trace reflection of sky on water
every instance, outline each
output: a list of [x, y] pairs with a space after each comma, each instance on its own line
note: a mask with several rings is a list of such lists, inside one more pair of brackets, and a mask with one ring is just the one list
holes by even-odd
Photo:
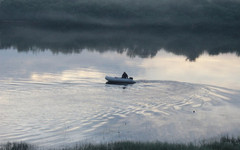
[[240, 72], [240, 59], [234, 54], [221, 54], [217, 56], [211, 56], [204, 54], [198, 59], [194, 62], [185, 61], [184, 56], [177, 56], [173, 54], [167, 53], [165, 51], [161, 51], [157, 56], [152, 59], [144, 59], [141, 65], [141, 67], [145, 68], [145, 77], [155, 80], [173, 80], [189, 82], [195, 83], [210, 84], [221, 86], [225, 86], [231, 88], [239, 88], [240, 82], [239, 78]]
[[82, 82], [86, 80], [90, 82], [105, 82], [104, 75], [120, 76], [123, 71], [125, 71], [136, 80], [168, 80], [188, 82], [194, 83], [209, 84], [231, 88], [240, 89], [240, 83], [239, 79], [240, 73], [240, 59], [234, 54], [228, 53], [215, 56], [211, 56], [204, 54], [194, 62], [186, 61], [184, 56], [178, 56], [160, 49], [160, 51], [154, 58], [141, 58], [137, 57], [133, 58], [129, 58], [124, 54], [119, 54], [116, 52], [107, 52], [103, 53], [93, 52], [89, 52], [86, 50], [79, 54], [53, 54], [48, 51], [36, 53], [19, 53], [15, 50], [0, 50], [0, 76], [1, 80], [11, 79], [30, 80], [34, 82], [63, 82], [67, 81]]
[[[53, 0], [43, 2], [39, 6], [39, 0], [24, 1], [15, 5], [15, 1], [0, 0], [0, 119], [0, 141], [26, 141], [48, 146], [58, 144], [67, 144], [89, 139], [90, 142], [99, 141], [131, 140], [190, 141], [217, 136], [224, 133], [239, 136], [239, 115], [240, 63], [240, 35], [239, 29], [240, 3], [236, 1], [229, 1], [207, 0], [197, 1], [185, 0], [180, 2], [176, 0], [166, 1], [153, 0], [147, 1], [133, 0], [129, 1], [115, 0], [87, 1], [83, 3]], [[125, 71], [137, 80], [137, 84], [126, 86], [113, 85], [105, 84], [104, 75], [119, 76]], [[215, 86], [239, 89], [232, 90]]]
[[[239, 135], [239, 117], [235, 114], [239, 113], [239, 80], [240, 70], [238, 65], [240, 60], [235, 54], [227, 54], [215, 56], [203, 55], [194, 62], [186, 61], [184, 56], [178, 56], [162, 50], [153, 58], [130, 58], [124, 53], [110, 52], [98, 53], [85, 50], [78, 54], [53, 54], [49, 51], [34, 53], [19, 53], [15, 50], [0, 50], [0, 119], [2, 125], [0, 129], [0, 140], [4, 143], [10, 141], [24, 141], [42, 146], [53, 146], [78, 143], [79, 142], [104, 142], [124, 140], [145, 141], [152, 141], [185, 142], [214, 137], [222, 134]], [[138, 82], [130, 86], [105, 84], [105, 75], [120, 76], [124, 70]], [[223, 86], [238, 89], [234, 90], [213, 86], [187, 83], [184, 82], [190, 82]]]

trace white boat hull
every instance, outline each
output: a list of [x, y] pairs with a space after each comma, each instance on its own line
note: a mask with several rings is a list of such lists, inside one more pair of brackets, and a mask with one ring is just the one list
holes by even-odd
[[105, 79], [109, 82], [107, 83], [118, 84], [132, 84], [137, 83], [132, 79], [126, 78], [128, 79], [119, 77], [114, 77], [106, 76]]

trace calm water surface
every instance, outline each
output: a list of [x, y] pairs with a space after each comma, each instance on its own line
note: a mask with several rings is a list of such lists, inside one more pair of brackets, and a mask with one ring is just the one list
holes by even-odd
[[[47, 1], [33, 0], [7, 0], [0, 0], [0, 143], [22, 141], [45, 147], [71, 146], [79, 142], [88, 142], [95, 143], [127, 140], [134, 141], [193, 142], [205, 139], [218, 138], [222, 135], [240, 136], [240, 36], [240, 4], [238, 0], [196, 0], [186, 0], [182, 1], [176, 0], [87, 0], [62, 1], [56, 0]], [[105, 76], [119, 76], [125, 71], [137, 81], [135, 85], [113, 85], [105, 84]]]
[[[193, 62], [186, 60], [185, 56], [172, 54], [162, 49], [152, 58], [127, 57], [126, 53], [108, 52], [101, 53], [85, 49], [80, 54], [54, 54], [47, 50], [43, 52], [18, 52], [13, 48], [0, 50], [0, 139], [2, 143], [9, 141], [24, 141], [42, 146], [56, 146], [72, 144], [79, 142], [104, 142], [124, 140], [143, 141], [149, 141], [188, 142], [228, 134], [236, 136], [240, 136], [240, 120], [239, 116], [240, 110], [240, 79], [240, 58], [234, 53], [228, 53], [212, 56], [204, 53]], [[113, 85], [105, 84], [105, 75], [120, 76], [124, 70], [138, 82], [133, 85]]]

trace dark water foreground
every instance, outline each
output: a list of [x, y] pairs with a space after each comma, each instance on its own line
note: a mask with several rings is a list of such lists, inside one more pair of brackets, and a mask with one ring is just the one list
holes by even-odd
[[[202, 141], [201, 144], [195, 144], [191, 143], [185, 144], [156, 142], [136, 142], [124, 141], [111, 143], [101, 144], [83, 144], [77, 145], [74, 147], [62, 147], [57, 149], [64, 150], [157, 150], [161, 149], [168, 150], [239, 150], [240, 148], [240, 138], [235, 138], [223, 137], [218, 141]], [[2, 145], [0, 148], [0, 150], [33, 150], [38, 149], [37, 147], [26, 143], [9, 143]]]

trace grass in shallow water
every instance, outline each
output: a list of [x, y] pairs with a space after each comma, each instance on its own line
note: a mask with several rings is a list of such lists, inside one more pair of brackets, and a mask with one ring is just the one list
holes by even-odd
[[[240, 137], [236, 138], [222, 137], [219, 141], [209, 142], [205, 141], [198, 145], [192, 144], [176, 144], [172, 143], [154, 142], [132, 142], [128, 141], [124, 142], [116, 142], [105, 144], [88, 144], [76, 145], [75, 147], [65, 148], [57, 148], [54, 150], [240, 150]], [[30, 150], [39, 149], [34, 146], [26, 143], [9, 143], [2, 145], [0, 148], [0, 150]]]

